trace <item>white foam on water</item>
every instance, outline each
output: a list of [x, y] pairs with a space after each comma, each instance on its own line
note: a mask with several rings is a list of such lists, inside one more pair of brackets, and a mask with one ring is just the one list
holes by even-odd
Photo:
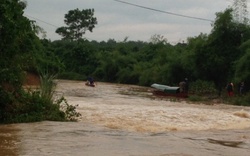
[[[217, 129], [221, 130], [232, 129], [241, 129], [250, 127], [250, 118], [245, 116], [250, 116], [246, 110], [245, 113], [244, 117], [236, 113], [237, 108], [228, 106], [227, 109], [220, 108], [220, 106], [212, 105], [209, 106], [205, 105], [189, 104], [183, 101], [172, 102], [165, 99], [156, 99], [140, 96], [136, 96], [136, 92], [126, 95], [120, 93], [132, 88], [128, 85], [120, 85], [101, 83], [95, 88], [80, 85], [76, 83], [76, 87], [72, 91], [72, 87], [66, 87], [66, 96], [70, 104], [75, 105], [79, 105], [78, 110], [82, 115], [82, 121], [103, 125], [110, 128], [117, 129], [122, 129], [131, 131], [146, 132], [160, 132], [176, 130], [180, 131], [185, 130], [202, 130]], [[241, 107], [237, 110], [240, 111]]]

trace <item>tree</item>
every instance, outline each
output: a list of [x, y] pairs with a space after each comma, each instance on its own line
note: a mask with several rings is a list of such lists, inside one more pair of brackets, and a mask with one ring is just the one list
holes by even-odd
[[5, 116], [12, 114], [11, 112], [15, 112], [16, 106], [20, 107], [17, 101], [21, 98], [20, 95], [23, 79], [23, 72], [29, 64], [29, 63], [34, 61], [33, 53], [36, 51], [38, 38], [33, 30], [33, 24], [27, 17], [23, 16], [24, 10], [27, 4], [19, 0], [1, 0], [0, 7], [0, 55], [1, 53], [0, 62], [0, 95], [1, 99], [0, 104], [0, 123], [8, 117]]
[[244, 37], [247, 32], [245, 27], [233, 21], [232, 9], [227, 9], [223, 12], [217, 13], [216, 19], [214, 23], [212, 31], [207, 40], [199, 49], [196, 49], [196, 57], [195, 55], [196, 64], [198, 64], [197, 69], [200, 78], [203, 78], [204, 80], [213, 81], [220, 91], [224, 87], [227, 82], [232, 80], [234, 75], [234, 61], [238, 59], [241, 55], [240, 50], [239, 52], [239, 47], [245, 38]]
[[56, 34], [57, 33], [63, 37], [63, 39], [76, 40], [78, 40], [82, 38], [82, 37], [86, 32], [88, 29], [91, 33], [97, 22], [97, 18], [94, 17], [94, 9], [88, 9], [84, 10], [84, 8], [81, 12], [78, 8], [74, 10], [70, 10], [66, 15], [65, 13], [65, 19], [64, 21], [67, 26], [68, 27], [60, 27], [56, 30]]
[[150, 43], [155, 44], [164, 44], [164, 45], [168, 43], [167, 39], [163, 36], [158, 34], [154, 34], [156, 35], [151, 36], [150, 41]]
[[24, 59], [24, 55], [31, 52], [33, 47], [33, 43], [34, 38], [36, 38], [35, 34], [32, 29], [32, 25], [29, 19], [23, 16], [23, 11], [27, 4], [18, 0], [11, 0], [13, 1], [6, 0], [2, 0], [0, 6], [0, 55], [1, 53], [0, 62], [0, 80], [1, 90], [2, 85], [7, 83], [12, 86], [16, 89], [21, 86], [21, 73], [23, 69], [24, 64], [30, 60]]
[[[245, 42], [239, 47], [243, 54], [239, 59], [235, 61], [235, 76], [234, 80], [239, 83], [240, 82], [245, 81], [245, 84], [248, 91], [250, 88], [250, 63], [249, 58], [250, 60], [250, 39]], [[249, 30], [250, 32], [250, 28], [248, 28]]]
[[249, 83], [248, 79], [249, 81], [250, 75], [250, 60], [249, 62], [250, 56], [250, 49], [248, 49], [245, 54], [246, 55], [244, 55], [237, 61], [236, 62], [236, 66], [235, 79], [238, 83], [239, 82], [243, 80], [246, 81], [246, 79]]

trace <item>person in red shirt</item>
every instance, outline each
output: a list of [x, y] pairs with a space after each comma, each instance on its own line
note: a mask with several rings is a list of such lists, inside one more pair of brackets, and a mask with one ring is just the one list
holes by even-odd
[[228, 97], [229, 95], [230, 97], [234, 95], [233, 93], [234, 89], [234, 86], [232, 82], [228, 84], [226, 88], [228, 93]]

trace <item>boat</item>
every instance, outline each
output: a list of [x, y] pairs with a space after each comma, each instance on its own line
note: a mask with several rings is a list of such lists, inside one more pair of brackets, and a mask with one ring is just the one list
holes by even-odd
[[154, 95], [167, 96], [172, 96], [182, 98], [186, 98], [188, 97], [188, 93], [182, 92], [180, 92], [180, 87], [174, 86], [169, 86], [155, 83], [150, 86], [153, 88], [154, 88], [153, 93]]
[[95, 87], [96, 86], [95, 83], [86, 82], [85, 85], [91, 87]]

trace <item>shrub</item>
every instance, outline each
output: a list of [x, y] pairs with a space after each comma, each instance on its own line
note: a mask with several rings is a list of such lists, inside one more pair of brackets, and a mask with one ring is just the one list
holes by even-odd
[[215, 86], [213, 82], [204, 81], [200, 80], [198, 80], [196, 81], [191, 83], [190, 86], [190, 92], [192, 92], [198, 95], [212, 95], [216, 94], [216, 91]]
[[53, 81], [55, 75], [51, 75], [43, 73], [41, 76], [41, 82], [40, 89], [35, 90], [31, 89], [26, 90], [22, 89], [14, 94], [9, 94], [9, 102], [1, 113], [2, 122], [7, 123], [33, 122], [38, 121], [48, 120], [55, 121], [76, 121], [81, 114], [76, 111], [76, 106], [69, 105], [64, 97], [54, 100], [54, 90], [56, 85]]
[[250, 106], [250, 93], [247, 94], [242, 96], [230, 97], [227, 98], [227, 102], [233, 104], [233, 105], [246, 106]]

